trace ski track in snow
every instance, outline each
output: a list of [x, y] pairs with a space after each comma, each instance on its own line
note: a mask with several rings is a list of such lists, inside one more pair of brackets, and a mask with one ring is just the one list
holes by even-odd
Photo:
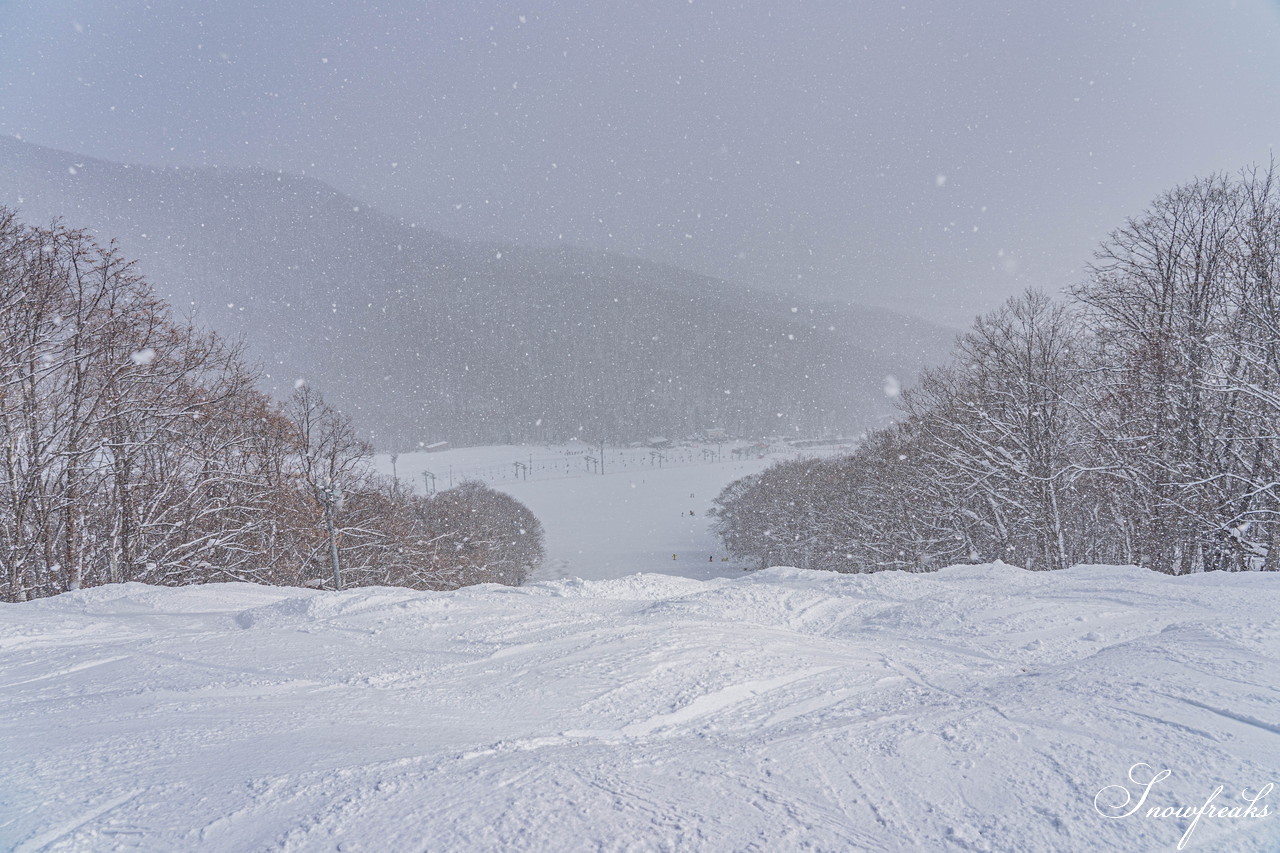
[[[160, 589], [138, 585], [105, 587], [0, 609], [0, 736], [6, 756], [0, 793], [0, 848], [27, 850], [549, 850], [1173, 850], [1186, 821], [1101, 818], [1092, 797], [1139, 761], [1174, 770], [1159, 804], [1200, 804], [1215, 785], [1256, 790], [1280, 769], [1279, 579], [1265, 575], [1166, 577], [1131, 568], [1084, 567], [1048, 576], [999, 566], [953, 568], [931, 575], [836, 576], [786, 568], [710, 581], [645, 573], [612, 580], [557, 580], [522, 588], [478, 587], [445, 594], [371, 588], [338, 593], [231, 585]], [[1188, 849], [1273, 851], [1280, 819], [1201, 822]]]
[[[1140, 761], [1174, 773], [1152, 797], [1158, 805], [1199, 805], [1221, 783], [1225, 799], [1280, 779], [1280, 577], [1262, 574], [1167, 577], [1133, 568], [1083, 567], [1048, 575], [1002, 566], [957, 567], [933, 574], [835, 575], [780, 568], [751, 574], [717, 559], [704, 512], [723, 484], [766, 463], [744, 461], [501, 484], [544, 518], [551, 558], [541, 581], [519, 589], [483, 586], [442, 594], [373, 587], [337, 593], [235, 584], [166, 589], [126, 583], [0, 609], [0, 849], [30, 851], [831, 851], [1066, 851], [1175, 849], [1186, 820], [1106, 819], [1094, 811], [1094, 796]], [[1202, 820], [1186, 849], [1271, 853], [1280, 848], [1280, 814], [1263, 820]], [[401, 475], [425, 463], [417, 453], [400, 459]]]

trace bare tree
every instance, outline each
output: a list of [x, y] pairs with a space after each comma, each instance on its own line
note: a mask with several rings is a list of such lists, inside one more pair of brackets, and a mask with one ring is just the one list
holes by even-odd
[[[436, 505], [372, 475], [370, 446], [358, 438], [348, 419], [304, 386], [283, 410], [255, 388], [257, 374], [246, 366], [239, 347], [189, 324], [176, 323], [169, 308], [115, 250], [58, 225], [46, 229], [23, 227], [8, 211], [0, 210], [0, 598], [22, 600], [94, 584], [127, 581], [172, 584], [230, 580], [299, 584], [317, 576], [325, 545], [316, 487], [337, 483], [351, 496], [339, 517], [340, 545], [355, 584], [403, 583], [436, 589], [483, 581], [521, 583], [541, 557], [540, 529], [528, 511], [512, 499], [481, 489], [462, 490]], [[446, 556], [445, 541], [464, 544]]]

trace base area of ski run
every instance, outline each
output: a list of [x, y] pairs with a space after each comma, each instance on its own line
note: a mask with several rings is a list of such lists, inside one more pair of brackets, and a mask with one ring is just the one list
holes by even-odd
[[234, 584], [171, 588], [118, 584], [0, 608], [0, 850], [291, 851], [849, 851], [1138, 851], [1175, 849], [1194, 819], [1171, 812], [1213, 803], [1236, 811], [1199, 818], [1186, 841], [1186, 850], [1275, 851], [1280, 840], [1279, 793], [1263, 793], [1250, 816], [1240, 793], [1255, 796], [1280, 779], [1280, 577], [1257, 573], [1168, 577], [1132, 567], [1080, 567], [1057, 573], [1033, 573], [1000, 564], [949, 568], [933, 574], [840, 575], [779, 568], [728, 578], [698, 579], [648, 573], [603, 580], [559, 579], [517, 588], [483, 586], [436, 594], [380, 587], [334, 592]]

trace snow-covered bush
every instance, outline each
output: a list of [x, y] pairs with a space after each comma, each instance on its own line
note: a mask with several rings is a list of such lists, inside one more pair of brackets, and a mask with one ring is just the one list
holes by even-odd
[[[411, 512], [416, 526], [426, 534], [433, 547], [432, 557], [423, 568], [435, 582], [453, 586], [486, 582], [520, 586], [543, 559], [542, 526], [531, 511], [516, 499], [477, 481], [466, 481], [456, 487], [415, 502]], [[407, 580], [404, 585], [417, 585]]]

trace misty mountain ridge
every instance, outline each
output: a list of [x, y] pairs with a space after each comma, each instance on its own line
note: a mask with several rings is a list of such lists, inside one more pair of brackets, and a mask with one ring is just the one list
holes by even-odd
[[563, 247], [510, 246], [452, 238], [396, 220], [312, 178], [264, 171], [126, 166], [49, 149], [0, 137], [0, 200], [35, 225], [57, 218], [119, 244], [162, 297], [221, 333], [244, 336], [251, 356], [263, 364], [265, 389], [283, 397], [303, 378], [348, 412], [374, 444], [393, 451], [444, 438], [456, 443], [584, 438], [620, 441], [721, 427], [740, 435], [848, 432], [883, 423], [893, 412], [885, 377], [908, 381], [922, 366], [944, 361], [952, 331], [888, 311], [759, 292], [673, 267], [614, 254]]

